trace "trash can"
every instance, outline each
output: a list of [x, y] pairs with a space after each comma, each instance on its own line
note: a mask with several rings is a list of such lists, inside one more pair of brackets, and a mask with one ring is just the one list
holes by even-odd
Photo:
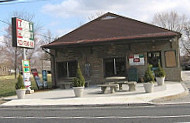
[[138, 73], [136, 68], [132, 67], [130, 69], [129, 67], [128, 74], [128, 81], [134, 81], [138, 82]]

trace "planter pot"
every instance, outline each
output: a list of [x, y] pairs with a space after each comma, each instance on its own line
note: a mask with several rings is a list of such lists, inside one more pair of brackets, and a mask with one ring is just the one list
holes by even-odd
[[74, 91], [76, 97], [82, 97], [84, 92], [84, 87], [73, 87]]
[[146, 93], [150, 93], [153, 92], [154, 86], [154, 84], [152, 83], [144, 83], [144, 88]]
[[26, 89], [19, 89], [17, 90], [16, 91], [16, 92], [18, 99], [23, 99], [25, 97]]
[[156, 77], [156, 81], [158, 85], [164, 85], [164, 83], [165, 77]]

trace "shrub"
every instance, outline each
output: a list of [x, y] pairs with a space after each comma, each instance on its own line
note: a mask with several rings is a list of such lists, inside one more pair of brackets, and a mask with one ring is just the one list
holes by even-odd
[[22, 77], [20, 73], [17, 79], [17, 83], [15, 84], [15, 88], [18, 89], [24, 89], [25, 87], [23, 82], [23, 78]]
[[145, 72], [144, 78], [144, 82], [154, 82], [154, 77], [152, 69], [151, 71], [152, 65], [148, 65], [147, 70]]
[[158, 68], [155, 72], [155, 76], [158, 77], [165, 77], [166, 74], [162, 67], [161, 66], [159, 62], [158, 64]]
[[80, 65], [78, 63], [76, 76], [73, 80], [73, 86], [76, 87], [83, 87], [85, 84], [85, 80], [80, 69]]

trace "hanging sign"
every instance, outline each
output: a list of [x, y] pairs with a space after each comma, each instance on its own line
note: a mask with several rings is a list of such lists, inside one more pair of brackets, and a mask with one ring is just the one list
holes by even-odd
[[31, 85], [30, 76], [30, 67], [29, 60], [22, 60], [22, 64], [23, 76], [24, 84], [27, 88], [28, 87]]
[[129, 58], [129, 65], [133, 66], [134, 65], [144, 65], [144, 55], [142, 54], [133, 54], [135, 55], [130, 55]]
[[12, 17], [12, 43], [13, 47], [31, 48], [34, 48], [34, 32], [33, 23], [14, 17], [13, 19]]

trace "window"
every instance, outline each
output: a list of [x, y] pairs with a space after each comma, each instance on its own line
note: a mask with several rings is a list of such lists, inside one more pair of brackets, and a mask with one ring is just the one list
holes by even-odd
[[104, 59], [105, 76], [107, 77], [116, 76], [125, 76], [126, 65], [126, 61], [124, 57], [119, 57], [121, 58], [108, 58]]
[[161, 52], [157, 51], [155, 52], [148, 52], [147, 56], [148, 54], [147, 61], [148, 59], [148, 64], [149, 64], [153, 65], [153, 69], [156, 69], [158, 67], [158, 63], [162, 64], [161, 63]]
[[65, 62], [59, 62], [57, 63], [58, 75], [59, 78], [66, 77], [75, 77], [76, 76], [77, 62], [78, 61], [69, 61]]

